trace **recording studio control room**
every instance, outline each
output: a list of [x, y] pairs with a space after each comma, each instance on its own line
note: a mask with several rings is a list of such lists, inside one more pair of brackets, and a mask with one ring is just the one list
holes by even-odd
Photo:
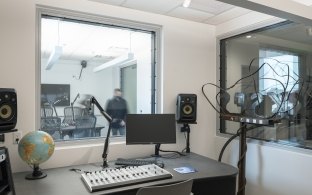
[[0, 0], [0, 49], [1, 53], [0, 72], [0, 195], [174, 195], [311, 195], [312, 161], [312, 0], [153, 0]]

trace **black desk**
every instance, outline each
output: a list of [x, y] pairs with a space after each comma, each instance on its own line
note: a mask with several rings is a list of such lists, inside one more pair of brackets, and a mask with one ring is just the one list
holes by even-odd
[[[95, 194], [93, 195], [104, 194], [120, 194], [128, 195], [135, 194], [139, 187], [157, 185], [161, 185], [178, 182], [186, 179], [193, 178], [194, 180], [192, 192], [196, 195], [235, 195], [237, 169], [233, 167], [199, 155], [191, 153], [187, 156], [176, 159], [162, 159], [165, 164], [164, 168], [173, 174], [173, 178], [169, 179], [146, 183], [134, 185], [90, 193], [85, 186], [81, 179], [80, 174], [69, 170], [72, 168], [78, 168], [85, 171], [96, 170], [100, 170], [100, 163], [59, 168], [44, 170], [48, 175], [46, 178], [39, 180], [25, 180], [24, 178], [27, 173], [17, 173], [13, 174], [15, 189], [17, 195], [76, 195]], [[191, 166], [197, 169], [198, 171], [194, 173], [184, 174], [177, 173], [172, 169], [180, 166]]]

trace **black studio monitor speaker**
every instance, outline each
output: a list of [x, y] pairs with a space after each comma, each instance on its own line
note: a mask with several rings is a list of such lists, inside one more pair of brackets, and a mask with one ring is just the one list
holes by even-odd
[[17, 120], [17, 97], [16, 93], [14, 89], [6, 88], [0, 88], [0, 134], [3, 132], [12, 130], [15, 128]]
[[178, 123], [196, 123], [197, 107], [197, 98], [196, 94], [178, 94], [177, 99], [177, 104], [176, 109], [177, 107], [176, 114], [176, 119]]

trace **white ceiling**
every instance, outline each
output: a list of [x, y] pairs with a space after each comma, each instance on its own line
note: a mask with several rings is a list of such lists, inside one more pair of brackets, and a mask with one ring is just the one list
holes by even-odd
[[251, 12], [251, 11], [243, 8], [237, 7], [224, 3], [214, 0], [192, 0], [190, 6], [186, 8], [182, 6], [184, 0], [121, 0], [88, 0], [91, 1], [107, 4], [119, 6], [149, 12], [170, 16], [208, 24], [216, 25]]
[[[97, 26], [85, 24], [74, 23], [56, 20], [48, 20], [42, 19], [42, 49], [42, 59], [48, 59], [55, 46], [62, 46], [63, 52], [60, 60], [67, 61], [74, 61], [79, 65], [81, 60], [86, 60], [88, 64], [98, 65], [111, 60], [130, 51], [130, 45], [131, 36], [134, 36], [133, 32], [126, 30], [108, 28], [101, 26]], [[150, 12], [184, 19], [213, 25], [217, 25], [251, 12], [250, 10], [231, 5], [214, 0], [192, 0], [189, 9], [182, 6], [184, 0], [88, 0], [97, 3], [102, 3]], [[311, 43], [311, 36], [306, 37], [307, 27], [302, 26], [298, 26], [285, 32], [281, 31], [271, 32], [271, 36], [279, 36], [283, 39], [291, 40], [304, 43]], [[312, 6], [312, 0], [284, 0], [287, 1], [294, 1], [308, 6]], [[292, 38], [294, 34], [297, 34], [296, 38]], [[117, 36], [119, 38], [113, 38]]]

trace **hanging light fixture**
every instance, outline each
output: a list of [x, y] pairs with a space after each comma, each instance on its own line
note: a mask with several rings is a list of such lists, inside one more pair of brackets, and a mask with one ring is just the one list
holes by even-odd
[[134, 54], [131, 52], [128, 53], [124, 55], [122, 55], [112, 60], [98, 66], [93, 69], [93, 72], [98, 72], [112, 66], [114, 66], [122, 64], [128, 61], [130, 61], [134, 59]]
[[132, 51], [132, 33], [134, 32], [130, 32], [129, 37], [129, 49], [127, 53], [117, 57], [114, 59], [98, 66], [93, 69], [93, 72], [98, 72], [110, 67], [115, 66], [119, 66], [127, 64], [127, 63], [135, 61], [134, 57], [134, 53]]
[[312, 27], [310, 26], [306, 28], [306, 32], [308, 36], [312, 36]]
[[60, 21], [58, 19], [58, 37], [57, 44], [53, 49], [53, 50], [50, 55], [46, 65], [46, 70], [50, 70], [53, 66], [59, 59], [61, 56], [63, 52], [63, 49], [61, 45], [60, 47], [60, 40], [59, 25]]

